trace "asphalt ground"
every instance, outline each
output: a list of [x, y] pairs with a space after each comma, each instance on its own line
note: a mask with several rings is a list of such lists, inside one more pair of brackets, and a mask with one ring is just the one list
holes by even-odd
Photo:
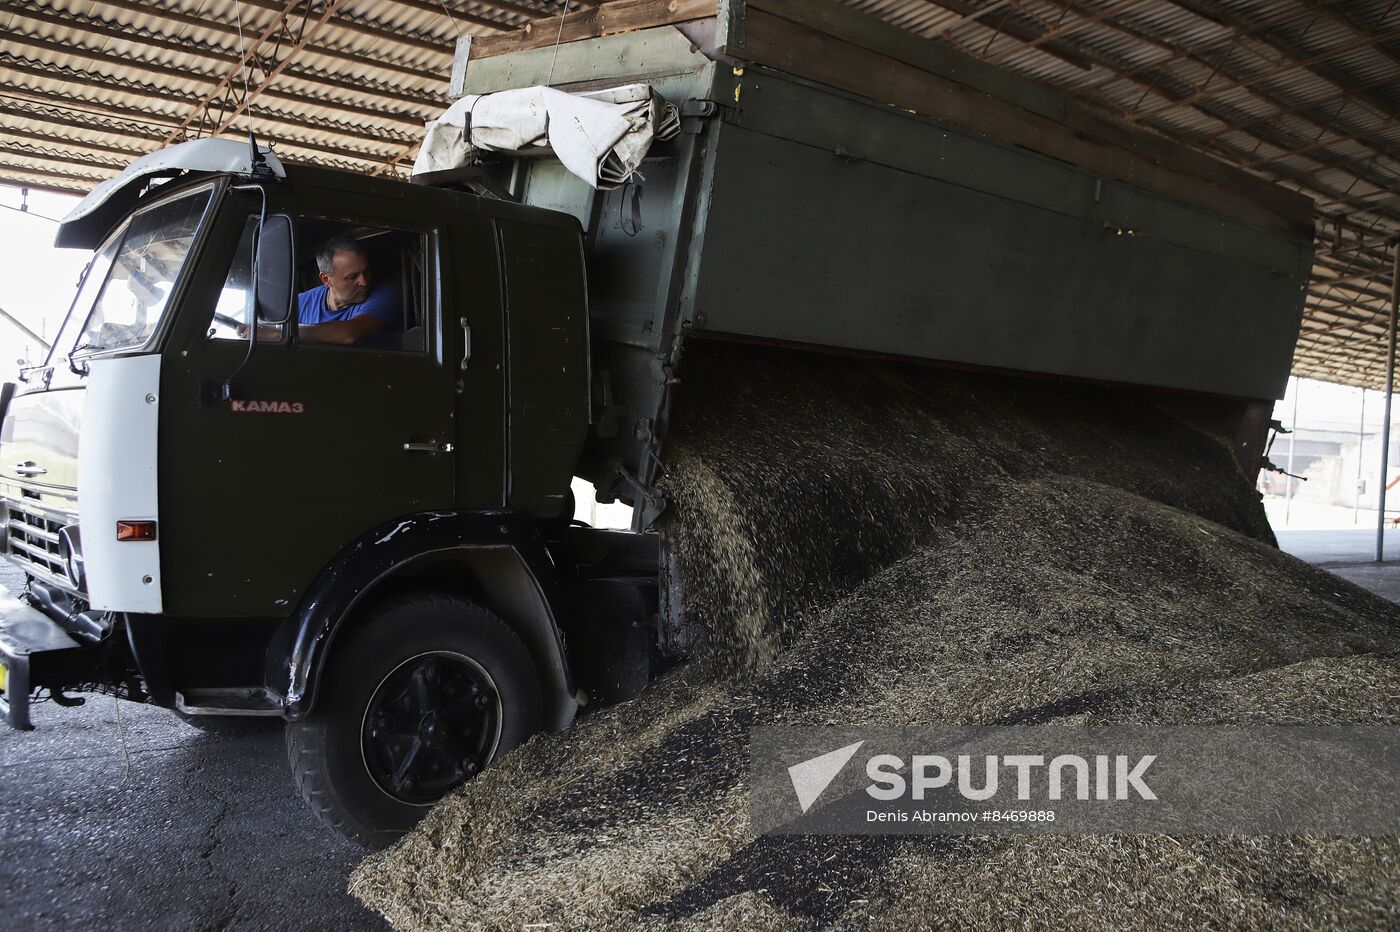
[[[1281, 549], [1311, 564], [1327, 568], [1376, 562], [1376, 527], [1372, 527], [1318, 530], [1312, 529], [1276, 529], [1276, 536]], [[1384, 534], [1385, 547], [1384, 555], [1387, 562], [1400, 561], [1400, 528], [1387, 528]]]
[[[0, 726], [0, 927], [12, 929], [178, 929], [185, 930], [388, 929], [382, 918], [359, 905], [345, 891], [347, 875], [365, 852], [324, 829], [304, 805], [291, 780], [280, 731], [245, 737], [214, 736], [195, 730], [162, 709], [121, 702], [119, 727], [116, 703], [111, 697], [89, 696], [84, 707], [64, 709], [47, 702], [34, 708], [35, 732], [20, 733]], [[10, 573], [0, 573], [0, 582], [15, 590]]]
[[1400, 529], [1387, 529], [1385, 533], [1385, 562], [1376, 562], [1376, 532], [1374, 528], [1332, 530], [1283, 530], [1276, 533], [1281, 549], [1307, 562], [1321, 567], [1391, 601], [1400, 602]]

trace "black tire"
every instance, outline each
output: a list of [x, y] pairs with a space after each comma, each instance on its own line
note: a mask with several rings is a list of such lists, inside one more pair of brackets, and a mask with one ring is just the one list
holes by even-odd
[[171, 712], [184, 723], [204, 733], [221, 736], [240, 737], [275, 733], [285, 725], [285, 721], [282, 717], [262, 716], [237, 716], [191, 715], [172, 708]]
[[370, 847], [385, 847], [416, 825], [436, 801], [496, 759], [523, 743], [541, 728], [541, 688], [532, 659], [517, 634], [491, 611], [459, 597], [445, 594], [420, 594], [396, 598], [372, 610], [330, 654], [312, 715], [286, 726], [286, 743], [293, 776], [306, 802], [323, 822], [342, 835]]

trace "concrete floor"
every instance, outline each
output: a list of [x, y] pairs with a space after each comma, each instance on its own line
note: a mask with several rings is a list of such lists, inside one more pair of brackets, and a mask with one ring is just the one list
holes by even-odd
[[1372, 528], [1335, 530], [1285, 530], [1276, 532], [1282, 550], [1308, 562], [1322, 567], [1389, 600], [1400, 602], [1400, 530], [1387, 530], [1385, 534], [1385, 563], [1376, 563], [1376, 530]]
[[[381, 917], [363, 908], [344, 891], [347, 875], [365, 853], [323, 828], [307, 810], [291, 781], [280, 731], [239, 738], [208, 735], [191, 728], [163, 709], [122, 703], [120, 732], [114, 699], [97, 696], [81, 708], [64, 709], [47, 702], [34, 708], [35, 732], [22, 733], [0, 726], [0, 926], [12, 929], [353, 930], [388, 929]], [[0, 581], [13, 590], [15, 582], [0, 572]]]

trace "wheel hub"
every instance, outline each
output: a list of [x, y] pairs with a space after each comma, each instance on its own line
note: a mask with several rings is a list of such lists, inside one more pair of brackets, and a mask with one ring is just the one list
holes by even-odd
[[501, 715], [500, 701], [489, 674], [472, 659], [458, 654], [426, 654], [402, 663], [377, 687], [366, 709], [362, 738], [363, 756], [371, 776], [384, 792], [403, 802], [415, 805], [429, 805], [477, 773], [489, 761], [499, 739]]
[[440, 747], [448, 740], [449, 731], [440, 720], [438, 711], [434, 711], [424, 716], [419, 727], [419, 736], [428, 746], [436, 748]]

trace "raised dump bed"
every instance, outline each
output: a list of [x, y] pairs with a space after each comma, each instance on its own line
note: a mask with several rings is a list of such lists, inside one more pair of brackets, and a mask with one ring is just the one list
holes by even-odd
[[654, 480], [666, 427], [669, 396], [686, 338], [744, 339], [1120, 384], [1172, 393], [1174, 406], [1233, 442], [1244, 469], [1256, 470], [1271, 400], [1281, 396], [1288, 374], [1312, 252], [1312, 201], [1027, 82], [827, 0], [677, 0], [617, 4], [573, 16], [559, 29], [460, 42], [454, 68], [453, 93], [478, 95], [547, 84], [573, 93], [644, 82], [681, 110], [682, 132], [652, 148], [631, 184], [597, 191], [552, 159], [506, 159], [486, 165], [519, 200], [572, 213], [586, 228], [595, 359], [595, 428], [583, 471], [604, 492], [631, 500]]

